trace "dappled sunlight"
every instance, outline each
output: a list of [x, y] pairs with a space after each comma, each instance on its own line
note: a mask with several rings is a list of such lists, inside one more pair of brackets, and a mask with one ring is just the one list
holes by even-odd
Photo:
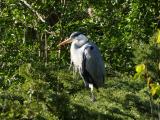
[[[143, 0], [33, 0], [1, 0], [0, 5], [0, 96], [0, 120], [159, 120], [160, 118], [160, 16], [159, 14], [160, 2]], [[64, 45], [71, 42], [72, 45]]]

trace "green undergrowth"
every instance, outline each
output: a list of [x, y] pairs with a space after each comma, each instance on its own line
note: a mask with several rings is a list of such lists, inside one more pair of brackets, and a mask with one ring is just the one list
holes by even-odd
[[158, 115], [160, 108], [158, 111], [158, 104], [160, 101], [156, 100], [152, 101], [150, 97], [148, 92], [148, 88], [145, 87], [145, 81], [137, 80], [137, 81], [132, 78], [132, 76], [129, 76], [125, 75], [127, 76], [113, 77], [108, 77], [106, 76], [105, 84], [103, 88], [100, 88], [100, 90], [98, 93], [95, 89], [96, 101], [97, 102], [91, 102], [89, 94], [89, 90], [85, 89], [81, 84], [83, 84], [81, 78], [80, 81], [75, 82], [73, 79], [68, 82], [68, 86], [73, 86], [75, 87], [71, 89], [81, 88], [76, 91], [75, 89], [74, 93], [71, 93], [70, 98], [70, 103], [71, 103], [77, 107], [78, 105], [78, 109], [72, 109], [77, 112], [75, 112], [77, 118], [82, 120], [85, 119], [99, 120], [114, 119], [120, 120], [121, 118], [122, 120], [129, 119], [158, 119]]
[[75, 75], [69, 70], [59, 70], [55, 71], [51, 71], [44, 76], [43, 79], [38, 79], [33, 76], [27, 76], [27, 79], [22, 79], [22, 83], [13, 81], [9, 84], [13, 84], [7, 89], [1, 89], [0, 102], [0, 118], [5, 120], [12, 119], [21, 119], [26, 120], [30, 119], [37, 120], [108, 120], [112, 119], [117, 120], [127, 120], [158, 119], [159, 110], [160, 110], [159, 106], [160, 100], [157, 98], [151, 98], [148, 92], [145, 81], [141, 80], [134, 80], [132, 76], [127, 75], [116, 77], [110, 77], [106, 76], [105, 84], [104, 87], [100, 88], [98, 93], [95, 89], [96, 102], [91, 102], [90, 95], [90, 91], [84, 87], [83, 82], [79, 76], [80, 75]]

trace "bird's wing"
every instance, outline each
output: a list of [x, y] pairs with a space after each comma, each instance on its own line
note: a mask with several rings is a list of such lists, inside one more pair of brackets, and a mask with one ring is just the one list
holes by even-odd
[[101, 55], [96, 45], [92, 43], [89, 43], [86, 45], [85, 46], [83, 54], [83, 67], [82, 65], [83, 70], [87, 76], [89, 76], [91, 78], [89, 82], [91, 82], [96, 86], [94, 87], [98, 86], [96, 87], [103, 85], [104, 81], [104, 73], [105, 75], [104, 63], [102, 59]]

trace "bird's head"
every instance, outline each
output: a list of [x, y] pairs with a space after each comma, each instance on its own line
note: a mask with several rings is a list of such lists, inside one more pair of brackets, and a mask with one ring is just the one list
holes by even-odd
[[77, 45], [77, 46], [81, 46], [85, 44], [88, 40], [87, 38], [83, 33], [79, 32], [73, 32], [68, 39], [65, 40], [58, 45], [59, 46], [69, 43], [73, 43]]

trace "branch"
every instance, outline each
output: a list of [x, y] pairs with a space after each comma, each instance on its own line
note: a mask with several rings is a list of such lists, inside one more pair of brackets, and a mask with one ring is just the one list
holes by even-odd
[[[31, 5], [26, 2], [28, 1], [23, 0], [19, 0], [22, 2], [34, 13], [35, 13], [40, 20], [44, 23], [46, 22], [42, 17], [37, 11], [33, 9]], [[49, 34], [54, 35], [56, 34], [53, 32], [47, 31], [49, 30], [45, 30], [43, 31]]]
[[38, 12], [32, 8], [30, 4], [26, 3], [28, 2], [24, 0], [19, 0], [22, 2], [30, 9], [33, 11], [31, 12], [34, 12], [41, 21], [45, 23], [46, 22]]
[[51, 35], [55, 35], [55, 32], [51, 32], [47, 30], [45, 30], [43, 31]]

